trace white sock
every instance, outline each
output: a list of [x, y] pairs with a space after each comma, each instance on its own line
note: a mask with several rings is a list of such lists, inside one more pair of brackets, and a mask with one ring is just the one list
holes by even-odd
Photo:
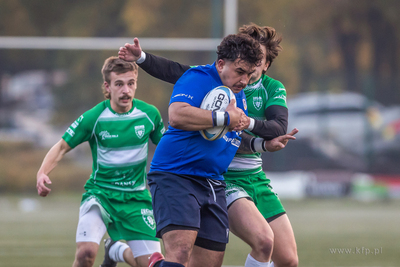
[[245, 263], [245, 267], [268, 267], [270, 266], [269, 262], [260, 262], [256, 260], [249, 254], [248, 255]]
[[125, 262], [124, 258], [123, 257], [123, 253], [125, 250], [125, 249], [129, 248], [129, 246], [123, 242], [117, 241], [116, 243], [112, 245], [109, 251], [109, 255], [111, 259], [117, 262]]

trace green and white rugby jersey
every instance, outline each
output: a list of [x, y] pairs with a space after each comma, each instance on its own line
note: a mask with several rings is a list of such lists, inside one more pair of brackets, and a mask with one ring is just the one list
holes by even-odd
[[85, 141], [89, 141], [93, 159], [92, 174], [86, 184], [95, 184], [100, 187], [127, 192], [140, 191], [146, 189], [146, 171], [148, 152], [148, 143], [149, 137], [154, 144], [158, 144], [165, 130], [161, 116], [157, 108], [138, 99], [134, 99], [132, 108], [129, 112], [120, 114], [113, 111], [110, 105], [110, 100], [106, 100], [100, 103], [93, 108], [82, 115], [70, 126], [62, 137], [72, 149]]
[[[247, 86], [244, 90], [246, 97], [249, 117], [259, 120], [266, 120], [265, 111], [270, 105], [279, 105], [287, 108], [286, 99], [286, 90], [282, 83], [263, 74], [259, 80]], [[239, 171], [246, 172], [246, 174], [256, 173], [262, 170], [262, 161], [260, 153], [250, 154], [243, 154], [237, 153], [228, 168], [228, 171]], [[249, 132], [247, 132], [250, 134], [255, 135]]]

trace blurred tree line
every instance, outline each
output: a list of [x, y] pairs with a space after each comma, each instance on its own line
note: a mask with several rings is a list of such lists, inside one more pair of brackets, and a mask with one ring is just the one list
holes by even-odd
[[[400, 77], [399, 73], [400, 51], [399, 39], [400, 33], [400, 20], [398, 13], [400, 2], [396, 0], [304, 0], [300, 1], [280, 0], [263, 1], [259, 0], [238, 0], [239, 9], [238, 26], [252, 22], [273, 27], [283, 36], [283, 50], [269, 71], [269, 75], [283, 82], [287, 89], [289, 95], [307, 91], [353, 91], [362, 93], [387, 105], [400, 103]], [[0, 0], [0, 36], [104, 37], [194, 37], [201, 38], [222, 37], [223, 0], [171, 0], [167, 1], [159, 0], [88, 0], [84, 1], [72, 0]], [[53, 119], [54, 123], [60, 125], [69, 124], [83, 112], [103, 99], [100, 88], [102, 81], [100, 70], [105, 58], [112, 55], [117, 55], [118, 47], [113, 51], [83, 51], [0, 49], [0, 77], [13, 75], [24, 71], [36, 69], [48, 70], [61, 69], [67, 71], [69, 79], [66, 84], [53, 89], [56, 97], [56, 112]], [[160, 109], [166, 120], [167, 104], [173, 86], [152, 78], [140, 70], [137, 97], [155, 105]], [[215, 58], [215, 52], [150, 51], [185, 64], [210, 64]]]

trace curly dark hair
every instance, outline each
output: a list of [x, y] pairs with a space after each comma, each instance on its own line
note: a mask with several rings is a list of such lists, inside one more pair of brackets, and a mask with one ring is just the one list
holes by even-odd
[[[110, 75], [112, 71], [116, 73], [119, 74], [125, 73], [129, 71], [133, 71], [138, 74], [138, 67], [136, 63], [134, 62], [128, 62], [114, 56], [113, 56], [106, 59], [102, 68], [101, 72], [103, 77], [103, 81], [107, 82], [109, 85], [111, 81]], [[107, 99], [110, 99], [110, 93], [106, 91], [104, 83], [103, 82], [102, 88], [104, 97]]]
[[246, 34], [232, 34], [225, 37], [217, 48], [218, 61], [220, 59], [234, 61], [239, 58], [244, 61], [252, 65], [259, 66], [263, 57], [263, 53], [261, 49], [258, 41]]
[[280, 44], [282, 40], [282, 36], [278, 35], [273, 27], [265, 26], [262, 27], [252, 23], [251, 24], [245, 25], [239, 28], [239, 33], [247, 34], [256, 40], [262, 45], [266, 46], [266, 61], [269, 62], [269, 67], [273, 61], [278, 55], [282, 50]]

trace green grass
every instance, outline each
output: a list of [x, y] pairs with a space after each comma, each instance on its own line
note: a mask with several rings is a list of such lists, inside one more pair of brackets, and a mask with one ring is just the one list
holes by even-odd
[[[400, 235], [400, 214], [399, 201], [387, 202], [362, 203], [349, 199], [317, 199], [319, 200], [283, 201], [293, 226], [297, 242], [300, 265], [305, 267], [340, 266], [398, 266], [400, 247], [398, 240]], [[14, 267], [57, 266], [71, 266], [74, 258], [75, 248], [75, 232], [78, 219], [78, 213], [80, 198], [79, 194], [62, 195], [53, 193], [46, 198], [40, 198], [32, 195], [26, 196], [9, 195], [0, 197], [0, 266]], [[248, 246], [231, 234], [225, 257], [224, 264], [243, 266], [249, 250]], [[39, 207], [33, 212], [21, 209], [20, 204], [22, 198], [30, 198], [38, 201]], [[94, 266], [99, 266], [102, 260], [104, 251], [101, 243], [100, 250]], [[342, 255], [338, 252], [333, 253], [333, 249], [347, 249], [347, 253], [343, 250]], [[371, 254], [366, 255], [366, 249], [370, 249]], [[379, 254], [375, 254], [375, 249], [379, 249]], [[129, 266], [124, 263], [117, 266]]]

